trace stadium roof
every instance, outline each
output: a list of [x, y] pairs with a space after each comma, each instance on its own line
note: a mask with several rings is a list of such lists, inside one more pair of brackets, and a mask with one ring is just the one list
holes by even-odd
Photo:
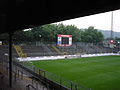
[[85, 16], [99, 13], [104, 12], [120, 9], [120, 1], [110, 0], [77, 0], [79, 1], [71, 0], [0, 0], [0, 33], [9, 32], [10, 32], [23, 29], [28, 28], [35, 26], [47, 24], [56, 22], [69, 19]]

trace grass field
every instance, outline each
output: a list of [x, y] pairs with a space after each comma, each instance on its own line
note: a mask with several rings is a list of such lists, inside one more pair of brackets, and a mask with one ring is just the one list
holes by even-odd
[[80, 83], [81, 84], [87, 87], [92, 89], [93, 90], [120, 90], [120, 56], [101, 56], [99, 57], [95, 57], [83, 58], [63, 60], [58, 60], [40, 61], [33, 61], [33, 64], [37, 67], [41, 68], [45, 70], [61, 76], [65, 78], [74, 82]]

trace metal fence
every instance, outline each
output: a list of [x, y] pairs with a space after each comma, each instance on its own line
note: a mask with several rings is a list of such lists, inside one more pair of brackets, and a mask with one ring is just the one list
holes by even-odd
[[70, 90], [91, 90], [91, 88], [88, 88], [80, 84], [74, 82], [66, 79], [62, 77], [47, 71], [41, 69], [34, 66], [29, 62], [21, 62], [22, 64], [31, 70], [40, 75], [43, 77], [44, 77], [60, 85], [61, 86], [65, 87]]
[[[17, 60], [13, 60], [12, 71], [12, 86], [14, 89], [15, 90], [50, 90], [49, 87], [46, 86], [39, 81], [35, 80], [37, 79], [32, 78], [30, 78], [35, 76], [21, 67], [19, 67], [20, 63], [18, 62], [15, 61]], [[7, 82], [9, 78], [9, 63], [8, 59], [7, 59], [2, 60], [1, 58], [0, 63], [0, 70], [4, 75], [7, 79], [5, 80], [4, 78], [3, 82], [4, 81], [3, 85], [7, 83], [8, 86], [9, 82]], [[9, 90], [9, 87], [4, 87], [6, 86], [2, 87], [2, 90]]]

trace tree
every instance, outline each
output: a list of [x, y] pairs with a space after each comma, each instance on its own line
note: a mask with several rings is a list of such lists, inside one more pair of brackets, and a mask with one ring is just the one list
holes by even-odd
[[70, 25], [66, 26], [66, 28], [67, 32], [64, 34], [71, 34], [73, 38], [73, 41], [76, 42], [80, 42], [81, 40], [81, 30], [76, 27], [77, 26], [71, 25]]
[[84, 42], [92, 43], [96, 44], [104, 40], [104, 38], [103, 34], [96, 29], [93, 29], [95, 28], [91, 26], [89, 27], [87, 28], [89, 29], [84, 29], [81, 35], [81, 39], [83, 43]]
[[55, 24], [49, 24], [41, 26], [42, 27], [41, 31], [43, 34], [44, 41], [55, 42], [57, 38], [57, 34], [67, 34], [67, 35], [71, 34], [73, 37], [73, 41], [77, 42], [81, 40], [81, 34], [80, 36], [81, 32], [80, 29], [79, 29], [73, 25], [69, 25], [57, 24], [59, 25]]
[[95, 43], [95, 44], [100, 42], [104, 39], [103, 34], [96, 29], [95, 30], [93, 26], [92, 28], [92, 26], [87, 29], [78, 29], [76, 26], [72, 25], [63, 25], [62, 23], [60, 24], [48, 24], [41, 26], [35, 27], [31, 30], [25, 31], [24, 30], [16, 32], [15, 33], [13, 37], [14, 41], [41, 41], [41, 40], [45, 42], [56, 42], [57, 38], [57, 35], [60, 34], [72, 35], [73, 39], [73, 42], [79, 42], [83, 41], [81, 42]]

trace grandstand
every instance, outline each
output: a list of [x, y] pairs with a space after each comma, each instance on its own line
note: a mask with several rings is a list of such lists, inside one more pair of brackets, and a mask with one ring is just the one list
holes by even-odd
[[[21, 44], [19, 45], [23, 53], [24, 53], [28, 56], [26, 57], [30, 57], [45, 56], [54, 56], [68, 54], [66, 55], [86, 54], [90, 54], [105, 53], [112, 53], [116, 51], [117, 53], [119, 50], [115, 48], [113, 49], [112, 49], [108, 47], [99, 46], [88, 43], [77, 43], [75, 44], [74, 44], [71, 46], [64, 47], [58, 46], [55, 44], [43, 44], [38, 46], [34, 45], [21, 45]], [[5, 53], [8, 54], [8, 45], [2, 45], [1, 44], [0, 49], [4, 51], [4, 55]], [[19, 54], [18, 56], [16, 49], [15, 51], [14, 45], [12, 49], [13, 55], [15, 57], [19, 57]]]
[[[118, 49], [112, 49], [108, 47], [106, 47], [95, 45], [88, 43], [77, 43], [75, 44], [71, 45], [73, 46], [62, 47], [55, 44], [44, 44], [37, 46], [39, 45], [35, 46], [37, 45], [19, 45], [24, 53], [29, 57], [45, 56], [54, 56], [67, 54], [67, 55], [86, 54], [90, 54], [105, 53], [111, 53], [115, 51], [118, 52]], [[16, 53], [14, 47], [13, 49], [13, 54], [14, 56], [18, 56]], [[4, 45], [3, 47], [5, 47]]]

